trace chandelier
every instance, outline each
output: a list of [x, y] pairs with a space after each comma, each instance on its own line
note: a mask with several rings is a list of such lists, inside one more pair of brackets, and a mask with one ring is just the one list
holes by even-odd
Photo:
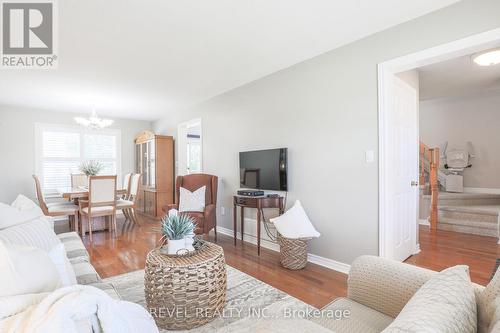
[[114, 120], [108, 119], [99, 118], [95, 110], [94, 111], [93, 109], [91, 114], [88, 118], [80, 117], [74, 117], [75, 122], [80, 125], [91, 129], [101, 129], [109, 126], [113, 124]]

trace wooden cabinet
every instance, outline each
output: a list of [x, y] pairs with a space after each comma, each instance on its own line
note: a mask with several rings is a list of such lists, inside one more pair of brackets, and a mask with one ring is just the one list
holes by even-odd
[[174, 202], [174, 142], [173, 137], [169, 136], [157, 135], [148, 131], [143, 131], [135, 138], [135, 173], [142, 173], [137, 203], [137, 211], [148, 216], [156, 218], [160, 218], [162, 214], [162, 207], [166, 205]]

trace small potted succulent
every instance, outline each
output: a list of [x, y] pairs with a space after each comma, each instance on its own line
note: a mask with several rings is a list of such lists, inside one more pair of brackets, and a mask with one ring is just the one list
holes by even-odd
[[94, 176], [98, 174], [103, 169], [103, 165], [99, 162], [94, 160], [89, 160], [81, 163], [79, 168], [81, 172], [88, 176]]
[[186, 214], [178, 214], [177, 211], [171, 210], [168, 215], [162, 218], [161, 224], [162, 240], [167, 242], [166, 246], [162, 246], [162, 252], [172, 255], [173, 254], [179, 254], [183, 251], [194, 251], [193, 242], [194, 232], [195, 226], [193, 218], [192, 218]]

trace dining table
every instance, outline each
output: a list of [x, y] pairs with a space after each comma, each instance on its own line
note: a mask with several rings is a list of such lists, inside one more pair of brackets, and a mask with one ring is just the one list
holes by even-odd
[[[87, 186], [77, 186], [75, 187], [65, 187], [57, 188], [57, 192], [64, 198], [74, 202], [77, 206], [80, 199], [88, 199], [89, 191]], [[94, 218], [93, 229], [95, 231], [108, 229], [105, 222], [104, 218]], [[117, 196], [121, 196], [127, 194], [127, 189], [117, 189], [116, 192]], [[81, 220], [81, 216], [79, 226], [76, 226], [76, 232], [83, 233], [82, 228], [83, 226]]]
[[[88, 198], [89, 192], [88, 187], [84, 186], [78, 186], [76, 187], [62, 187], [57, 189], [57, 192], [64, 198], [69, 200], [76, 201], [79, 199], [84, 199]], [[127, 194], [127, 189], [117, 189], [116, 192], [118, 196], [121, 196]]]

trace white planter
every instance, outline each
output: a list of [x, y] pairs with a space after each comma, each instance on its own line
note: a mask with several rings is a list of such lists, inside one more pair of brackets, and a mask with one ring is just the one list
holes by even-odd
[[193, 240], [191, 237], [185, 237], [185, 238], [178, 240], [168, 240], [167, 246], [167, 254], [173, 255], [174, 254], [182, 254], [186, 252], [187, 251], [194, 251], [194, 247], [192, 246]]
[[184, 238], [186, 243], [186, 247], [189, 251], [193, 251], [195, 250], [193, 246], [194, 240], [194, 234], [190, 235], [189, 235]]

